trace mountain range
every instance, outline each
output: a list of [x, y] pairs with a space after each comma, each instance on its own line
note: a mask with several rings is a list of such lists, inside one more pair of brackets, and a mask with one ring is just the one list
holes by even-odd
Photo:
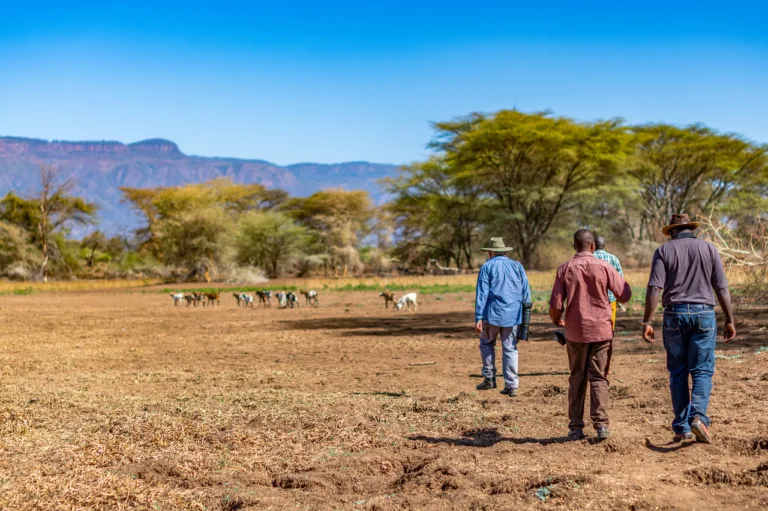
[[52, 165], [58, 167], [63, 178], [71, 178], [75, 184], [75, 194], [99, 205], [99, 228], [109, 234], [127, 234], [141, 224], [141, 218], [123, 199], [120, 187], [148, 188], [174, 186], [190, 183], [199, 183], [226, 176], [234, 182], [246, 184], [257, 183], [270, 188], [281, 188], [296, 196], [305, 196], [326, 188], [339, 187], [369, 191], [375, 203], [383, 200], [384, 192], [378, 183], [380, 179], [396, 175], [398, 165], [363, 162], [351, 162], [332, 164], [304, 163], [282, 166], [267, 161], [220, 157], [204, 157], [184, 154], [175, 143], [164, 139], [150, 139], [130, 144], [113, 141], [52, 141], [15, 137], [0, 137], [0, 194], [4, 195], [10, 191], [22, 196], [32, 195], [39, 189], [40, 165]]

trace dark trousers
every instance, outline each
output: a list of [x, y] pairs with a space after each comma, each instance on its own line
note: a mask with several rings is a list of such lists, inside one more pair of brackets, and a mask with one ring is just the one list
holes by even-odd
[[567, 348], [570, 370], [568, 399], [569, 413], [569, 430], [583, 429], [584, 425], [583, 417], [587, 386], [588, 382], [590, 386], [590, 417], [594, 427], [603, 426], [607, 427], [609, 423], [607, 408], [609, 400], [609, 383], [607, 377], [607, 370], [609, 365], [611, 341], [587, 343], [579, 343], [568, 341]]

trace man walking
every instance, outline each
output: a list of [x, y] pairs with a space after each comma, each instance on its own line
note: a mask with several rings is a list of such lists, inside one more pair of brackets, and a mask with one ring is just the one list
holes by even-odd
[[599, 439], [610, 437], [607, 409], [609, 395], [607, 374], [610, 362], [613, 333], [611, 322], [611, 309], [607, 293], [611, 291], [619, 302], [626, 303], [631, 297], [631, 288], [610, 264], [593, 256], [595, 249], [595, 238], [589, 230], [581, 229], [574, 234], [574, 248], [577, 252], [571, 261], [564, 263], [558, 268], [550, 300], [550, 316], [554, 324], [565, 327], [570, 371], [568, 399], [569, 415], [569, 440], [579, 440], [584, 438], [584, 423], [583, 419], [587, 382], [590, 386], [591, 418]]
[[[672, 424], [675, 442], [696, 438], [698, 442], [711, 443], [709, 432], [710, 420], [707, 413], [715, 365], [715, 351], [717, 324], [714, 309], [713, 288], [725, 316], [724, 336], [726, 344], [736, 337], [735, 321], [726, 277], [720, 256], [714, 245], [696, 238], [694, 231], [700, 224], [690, 221], [687, 214], [672, 215], [670, 224], [661, 231], [672, 239], [657, 249], [654, 255], [648, 286], [643, 327], [643, 339], [650, 344], [655, 342], [652, 320], [662, 289], [664, 310], [663, 327], [663, 341], [667, 354], [667, 366], [670, 376], [670, 390], [675, 417]], [[692, 388], [689, 392], [689, 373], [692, 380]]]
[[[597, 258], [607, 262], [623, 277], [624, 276], [621, 264], [619, 260], [615, 255], [608, 252], [605, 249], [606, 242], [603, 236], [597, 236], [595, 239], [596, 249], [593, 255]], [[611, 307], [611, 317], [612, 327], [615, 331], [617, 308], [617, 303], [615, 295], [610, 290], [608, 293], [608, 297]]]
[[488, 253], [488, 259], [482, 266], [478, 275], [476, 291], [475, 327], [480, 336], [480, 349], [484, 381], [477, 386], [477, 390], [486, 390], [496, 388], [495, 344], [497, 338], [501, 335], [502, 353], [502, 365], [505, 387], [501, 393], [513, 397], [517, 395], [519, 383], [518, 372], [518, 326], [521, 322], [523, 303], [530, 302], [531, 296], [528, 280], [523, 265], [507, 257], [506, 253], [513, 249], [505, 246], [502, 238], [490, 238], [489, 247], [481, 248]]

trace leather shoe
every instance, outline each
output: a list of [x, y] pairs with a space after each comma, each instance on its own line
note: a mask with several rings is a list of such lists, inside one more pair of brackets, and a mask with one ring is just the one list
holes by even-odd
[[695, 436], [697, 441], [702, 443], [711, 444], [711, 439], [707, 427], [698, 416], [693, 419], [691, 423], [691, 431]]
[[518, 388], [512, 388], [506, 387], [505, 389], [501, 391], [501, 395], [506, 395], [510, 397], [516, 397], [518, 392]]
[[568, 432], [567, 438], [572, 441], [581, 440], [585, 438], [585, 436], [582, 429], [575, 429]]
[[610, 437], [610, 432], [608, 428], [604, 426], [601, 426], [596, 428], [597, 435], [598, 439], [602, 440], [606, 439]]
[[486, 378], [483, 382], [476, 386], [476, 389], [480, 391], [481, 390], [485, 390], [494, 389], [497, 387], [495, 379], [493, 379]]

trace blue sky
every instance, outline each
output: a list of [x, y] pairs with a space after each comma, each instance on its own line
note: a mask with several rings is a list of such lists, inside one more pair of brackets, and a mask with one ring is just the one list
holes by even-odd
[[52, 139], [133, 141], [156, 137], [172, 139], [188, 154], [266, 159], [279, 163], [361, 161], [404, 163], [423, 158], [432, 133], [429, 123], [477, 111], [487, 112], [514, 107], [526, 111], [552, 109], [556, 114], [587, 120], [620, 116], [631, 122], [661, 121], [682, 124], [701, 121], [721, 131], [735, 131], [762, 143], [768, 140], [768, 2], [551, 1], [547, 2], [374, 2], [205, 2], [66, 2], [0, 2], [0, 134]]

